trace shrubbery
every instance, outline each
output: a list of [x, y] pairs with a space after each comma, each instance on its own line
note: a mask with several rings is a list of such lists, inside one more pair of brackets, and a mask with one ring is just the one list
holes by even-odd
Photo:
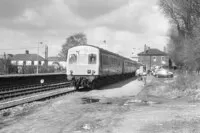
[[[60, 67], [61, 68], [56, 68], [53, 66], [46, 66], [42, 65], [44, 66], [38, 66], [38, 73], [47, 73], [62, 72], [66, 70], [64, 69]], [[23, 67], [19, 67], [18, 70], [18, 74], [33, 74], [37, 72], [37, 66], [21, 66]]]
[[146, 94], [144, 95], [147, 95], [165, 98], [171, 99], [184, 97], [189, 101], [195, 101], [200, 100], [200, 76], [193, 73], [190, 73], [176, 72], [176, 76], [172, 79], [169, 79], [155, 78], [146, 86], [145, 91], [146, 89]]

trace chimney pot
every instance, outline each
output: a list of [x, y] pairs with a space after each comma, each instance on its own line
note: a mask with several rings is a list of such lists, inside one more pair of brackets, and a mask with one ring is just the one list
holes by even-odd
[[147, 45], [145, 43], [144, 47], [144, 51], [145, 53], [147, 49]]
[[29, 54], [29, 50], [26, 50], [25, 53], [28, 54]]

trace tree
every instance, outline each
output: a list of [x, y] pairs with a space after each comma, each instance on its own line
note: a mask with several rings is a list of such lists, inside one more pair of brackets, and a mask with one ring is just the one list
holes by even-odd
[[74, 46], [81, 45], [86, 45], [87, 43], [87, 39], [85, 34], [83, 33], [77, 33], [73, 35], [72, 35], [67, 38], [65, 43], [62, 45], [62, 49], [60, 53], [59, 52], [59, 56], [66, 58], [67, 58], [68, 49]]
[[172, 58], [175, 62], [177, 64], [182, 66], [186, 66], [186, 67], [191, 69], [194, 68], [195, 64], [196, 64], [197, 58], [200, 58], [200, 51], [199, 53], [200, 47], [200, 38], [199, 40], [200, 31], [199, 33], [200, 27], [200, 1], [198, 0], [160, 0], [159, 4], [164, 13], [169, 19], [172, 23], [171, 27], [172, 27], [169, 32], [170, 42], [169, 40], [168, 46], [169, 52]]
[[167, 17], [175, 24], [180, 35], [186, 37], [190, 36], [189, 37], [193, 36], [193, 31], [196, 26], [199, 22], [200, 14], [200, 1], [198, 0], [160, 0], [160, 2], [159, 4], [161, 8], [164, 12]]

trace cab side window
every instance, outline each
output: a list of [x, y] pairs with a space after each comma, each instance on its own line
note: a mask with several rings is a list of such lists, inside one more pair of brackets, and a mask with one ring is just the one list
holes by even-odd
[[96, 64], [96, 55], [94, 54], [89, 54], [88, 59], [89, 57], [88, 61], [88, 64]]

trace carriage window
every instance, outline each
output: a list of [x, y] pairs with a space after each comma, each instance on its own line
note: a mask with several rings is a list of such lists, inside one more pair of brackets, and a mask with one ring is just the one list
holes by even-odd
[[108, 56], [105, 55], [101, 55], [102, 64], [104, 65], [108, 65], [109, 63], [108, 64], [109, 60], [108, 62]]
[[96, 64], [96, 54], [89, 54], [88, 59], [89, 57], [88, 61], [88, 64]]
[[73, 64], [77, 62], [77, 55], [75, 54], [71, 54], [69, 57], [69, 64]]

